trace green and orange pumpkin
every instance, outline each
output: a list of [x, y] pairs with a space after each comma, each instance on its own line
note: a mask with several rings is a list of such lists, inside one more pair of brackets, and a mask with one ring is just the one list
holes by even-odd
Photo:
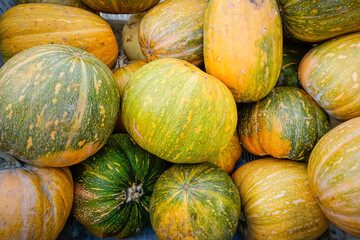
[[41, 45], [23, 51], [6, 62], [0, 70], [0, 149], [11, 154], [20, 160], [34, 165], [58, 167], [73, 165], [85, 159], [99, 150], [109, 137], [114, 127], [120, 104], [120, 94], [113, 74], [107, 66], [94, 56], [80, 49], [62, 45]]
[[85, 5], [82, 0], [18, 0], [18, 4], [35, 3], [44, 3], [61, 5], [73, 7], [84, 8], [82, 9], [90, 10], [90, 8]]
[[217, 166], [211, 163], [204, 163], [200, 164], [178, 164], [173, 166], [162, 174], [155, 185], [150, 205], [150, 217], [152, 226], [156, 234], [158, 239], [196, 239], [200, 240], [207, 239], [220, 239], [224, 240], [229, 239], [235, 234], [238, 223], [240, 212], [240, 201], [239, 194], [229, 175]]
[[125, 14], [141, 13], [149, 9], [155, 5], [160, 1], [158, 0], [101, 0], [103, 1], [95, 0], [82, 0], [83, 2], [91, 8], [97, 11], [106, 13]]
[[240, 140], [243, 147], [253, 154], [258, 155], [270, 155], [277, 158], [287, 158], [293, 160], [306, 160], [310, 155], [312, 149], [320, 138], [329, 130], [330, 126], [329, 118], [325, 111], [319, 107], [316, 103], [304, 90], [293, 87], [276, 87], [271, 91], [269, 95], [259, 101], [254, 103], [244, 104], [240, 109], [238, 129]]
[[75, 183], [75, 198], [73, 212], [76, 219], [91, 233], [99, 237], [108, 237], [125, 238], [134, 235], [142, 230], [146, 226], [150, 224], [149, 211], [150, 198], [156, 181], [161, 174], [166, 168], [166, 162], [147, 152], [138, 146], [128, 134], [115, 134], [110, 137], [108, 141], [101, 150], [85, 161], [71, 167]]
[[131, 79], [125, 87], [122, 97], [121, 115], [124, 126], [127, 131], [142, 148], [166, 160], [177, 163], [197, 163], [207, 161], [209, 157], [217, 155], [225, 148], [236, 130], [237, 118], [237, 111], [235, 102], [228, 88], [219, 80], [203, 72], [195, 66], [183, 60], [171, 58], [165, 58], [150, 62], [136, 71]]

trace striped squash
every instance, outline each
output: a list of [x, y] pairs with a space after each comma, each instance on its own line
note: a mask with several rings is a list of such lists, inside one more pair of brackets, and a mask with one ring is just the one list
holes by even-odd
[[158, 0], [100, 0], [102, 1], [96, 0], [82, 0], [83, 2], [91, 8], [97, 11], [106, 13], [127, 14], [140, 13], [145, 11], [149, 9], [155, 5], [160, 1]]
[[67, 6], [74, 7], [82, 8], [88, 10], [90, 10], [90, 8], [85, 5], [82, 0], [18, 0], [18, 4], [35, 3], [42, 3], [55, 4]]
[[323, 211], [330, 221], [345, 231], [357, 237], [360, 237], [360, 164], [359, 160], [360, 150], [359, 142], [360, 141], [360, 116], [341, 124], [326, 134], [316, 145], [311, 154], [308, 165], [309, 183]]
[[13, 155], [17, 158], [28, 163], [41, 166], [59, 167], [72, 165], [81, 161], [98, 151], [109, 137], [114, 127], [120, 104], [120, 94], [113, 74], [107, 66], [94, 56], [80, 49], [62, 45], [41, 45], [23, 51], [6, 62], [0, 70], [0, 149]]
[[231, 239], [236, 230], [240, 213], [240, 201], [239, 194], [229, 175], [218, 167], [210, 163], [204, 163], [200, 164], [179, 164], [175, 165], [163, 173], [158, 180], [155, 185], [150, 205], [150, 218], [152, 226], [156, 233], [158, 239], [196, 239], [200, 240], [207, 239], [220, 239], [222, 240]]

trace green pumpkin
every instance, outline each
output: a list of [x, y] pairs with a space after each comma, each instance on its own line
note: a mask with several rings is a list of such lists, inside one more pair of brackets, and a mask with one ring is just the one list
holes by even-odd
[[119, 109], [120, 99], [120, 93], [114, 75], [108, 67], [93, 55], [77, 48], [61, 45], [42, 45], [25, 50], [16, 55], [6, 62], [0, 70], [0, 149], [11, 154], [22, 161], [35, 165], [57, 167], [69, 166], [82, 161], [96, 152], [103, 146], [113, 130]]
[[222, 240], [231, 239], [235, 232], [237, 227], [240, 214], [240, 199], [238, 191], [235, 185], [228, 174], [220, 168], [211, 163], [203, 163], [201, 164], [178, 164], [165, 171], [156, 182], [150, 205], [150, 213], [151, 223], [156, 233], [158, 239], [220, 239]]
[[128, 134], [116, 134], [111, 136], [103, 148], [98, 152], [85, 161], [71, 168], [74, 176], [75, 184], [75, 198], [73, 212], [76, 219], [91, 233], [99, 237], [109, 237], [124, 238], [134, 235], [139, 232], [150, 223], [148, 208], [155, 182], [166, 167], [166, 162], [147, 152], [138, 146]]

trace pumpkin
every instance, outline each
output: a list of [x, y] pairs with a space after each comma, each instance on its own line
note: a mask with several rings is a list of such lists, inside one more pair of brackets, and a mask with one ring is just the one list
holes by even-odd
[[149, 209], [150, 198], [156, 181], [161, 174], [166, 168], [166, 162], [147, 152], [141, 148], [132, 140], [128, 134], [115, 134], [110, 137], [108, 141], [101, 150], [86, 160], [76, 165], [71, 168], [74, 176], [75, 186], [75, 197], [73, 211], [75, 217], [80, 224], [84, 225], [89, 232], [99, 237], [110, 237], [123, 238], [134, 235], [139, 232], [146, 226], [150, 224]]
[[140, 13], [145, 11], [149, 9], [155, 5], [160, 1], [158, 0], [101, 0], [103, 1], [95, 0], [82, 0], [83, 2], [91, 8], [97, 11], [107, 13], [125, 14]]
[[233, 171], [234, 168], [236, 163], [240, 158], [242, 154], [242, 148], [239, 139], [237, 131], [236, 130], [230, 141], [227, 145], [225, 149], [220, 152], [216, 157], [209, 158], [209, 162], [213, 163], [221, 168], [229, 174]]
[[264, 0], [260, 1], [256, 0], [245, 1], [231, 0], [210, 0], [205, 13], [204, 26], [204, 60], [207, 73], [212, 75], [222, 81], [228, 86], [237, 102], [247, 102], [258, 101], [267, 95], [275, 85], [278, 79], [282, 63], [282, 52], [283, 46], [281, 22], [279, 12], [275, 0]]
[[178, 163], [193, 163], [204, 162], [213, 155], [217, 155], [225, 148], [236, 130], [237, 118], [237, 111], [235, 102], [230, 92], [224, 84], [215, 78], [203, 72], [193, 65], [183, 60], [171, 58], [164, 58], [150, 62], [136, 71], [131, 79], [125, 87], [122, 97], [121, 110], [122, 120], [126, 130], [142, 148], [168, 161]]
[[18, 4], [35, 3], [42, 3], [55, 4], [67, 6], [82, 8], [88, 10], [90, 10], [90, 8], [89, 8], [84, 4], [82, 0], [18, 0]]
[[352, 0], [329, 0], [325, 1], [321, 0], [314, 0], [310, 1], [306, 0], [277, 0], [279, 5], [281, 15], [283, 22], [285, 36], [307, 42], [319, 42], [352, 32], [360, 31], [359, 19], [360, 17], [360, 2]]
[[333, 117], [339, 120], [346, 120], [360, 116], [360, 64], [359, 60], [360, 52], [360, 33], [353, 33], [330, 40], [315, 47], [305, 55], [300, 64], [299, 69], [299, 74], [300, 82], [303, 87], [316, 102]]
[[152, 61], [156, 59], [170, 57], [184, 60], [198, 66], [203, 63], [203, 24], [204, 12], [208, 2], [204, 0], [167, 0], [157, 5], [148, 11], [142, 18], [139, 28], [139, 43], [142, 51], [148, 62]]
[[240, 213], [240, 201], [239, 194], [229, 175], [217, 166], [211, 163], [203, 163], [201, 164], [178, 164], [165, 171], [159, 178], [155, 185], [150, 205], [150, 220], [158, 239], [227, 239], [231, 239], [236, 230]]
[[0, 208], [0, 239], [4, 240], [23, 239], [32, 239], [55, 240], [58, 236], [63, 228], [70, 213], [72, 207], [74, 186], [71, 174], [67, 167], [61, 168], [44, 168], [22, 163], [9, 155], [4, 153], [0, 153], [0, 197], [1, 201]]
[[300, 62], [306, 53], [310, 50], [308, 46], [292, 43], [284, 43], [283, 48], [283, 60], [282, 67], [279, 78], [277, 82], [276, 86], [290, 86], [295, 87], [302, 88], [298, 75], [298, 69]]
[[94, 56], [80, 49], [62, 45], [41, 45], [23, 51], [6, 62], [0, 70], [0, 150], [7, 152], [22, 161], [39, 166], [61, 167], [76, 164], [98, 151], [109, 137], [114, 127], [120, 104], [120, 94], [113, 74], [107, 66]]
[[102, 18], [93, 13], [79, 8], [41, 3], [35, 3], [31, 4], [22, 4], [11, 8], [4, 13], [0, 20], [0, 40], [1, 42], [0, 49], [2, 57], [5, 62], [14, 55], [24, 50], [38, 45], [53, 44], [59, 44], [73, 46], [84, 50], [94, 55], [110, 67], [115, 63], [118, 55], [118, 46], [113, 32], [109, 24]]
[[360, 118], [357, 117], [339, 125], [323, 136], [314, 148], [311, 154], [308, 165], [309, 182], [313, 192], [325, 215], [337, 226], [347, 232], [357, 237], [360, 237], [360, 186], [359, 188], [360, 172], [359, 156], [360, 152], [359, 144], [360, 138]]
[[304, 90], [293, 87], [275, 87], [270, 94], [263, 99], [255, 103], [247, 104], [240, 108], [238, 131], [241, 143], [244, 148], [251, 153], [257, 155], [270, 155], [277, 158], [287, 158], [293, 160], [300, 160], [307, 159], [310, 155], [312, 149], [320, 138], [330, 129], [330, 121], [328, 116]]
[[145, 13], [141, 13], [137, 14], [132, 14], [124, 26], [122, 30], [122, 37], [121, 39], [123, 51], [129, 60], [136, 60], [147, 61], [146, 58], [142, 52], [140, 46], [138, 39], [139, 26], [142, 18], [143, 17]]
[[315, 198], [312, 193], [308, 180], [307, 167], [305, 163], [269, 158], [265, 158], [246, 163], [239, 168], [233, 173], [232, 178], [239, 191], [242, 202], [241, 208], [243, 215], [239, 223], [241, 232], [246, 239], [260, 239], [309, 240], [316, 239], [325, 232], [329, 224], [328, 220], [319, 207]]

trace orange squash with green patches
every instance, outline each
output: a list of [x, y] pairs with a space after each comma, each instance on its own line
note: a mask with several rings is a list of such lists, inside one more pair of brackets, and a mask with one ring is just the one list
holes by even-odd
[[20, 160], [34, 165], [43, 166], [59, 167], [73, 165], [85, 159], [98, 151], [109, 137], [114, 127], [120, 104], [120, 94], [113, 74], [107, 66], [94, 56], [80, 49], [62, 45], [41, 45], [23, 51], [6, 62], [0, 70], [0, 149], [11, 154]]
[[201, 164], [178, 164], [165, 171], [159, 178], [155, 185], [150, 204], [150, 218], [152, 226], [159, 240], [168, 239], [193, 239], [197, 240], [212, 239], [231, 240], [236, 231], [240, 213], [240, 202], [239, 194], [229, 175], [217, 166], [211, 163], [203, 163]]
[[107, 13], [123, 14], [127, 14], [140, 13], [145, 11], [156, 5], [159, 1], [160, 0], [100, 0], [102, 1], [96, 0], [82, 0], [83, 2], [91, 8], [97, 11]]
[[18, 0], [18, 4], [35, 3], [44, 3], [61, 5], [73, 7], [84, 8], [82, 9], [90, 10], [90, 8], [85, 5], [82, 0]]
[[91, 12], [78, 8], [52, 4], [36, 3], [30, 4], [21, 4], [11, 8], [4, 13], [0, 19], [0, 49], [3, 60], [5, 62], [16, 54], [24, 50], [35, 46], [49, 44], [57, 44], [66, 45], [82, 49], [92, 54], [98, 58], [110, 68], [114, 65], [118, 55], [118, 45], [114, 34], [109, 24], [102, 18]]
[[255, 103], [244, 104], [240, 109], [238, 130], [241, 143], [244, 148], [251, 153], [257, 155], [270, 155], [277, 158], [286, 158], [294, 160], [300, 160], [307, 159], [310, 155], [312, 149], [320, 138], [329, 130], [330, 125], [329, 118], [325, 111], [319, 107], [316, 103], [304, 90], [293, 87], [276, 87], [263, 99]]
[[269, 158], [265, 158], [246, 163], [233, 173], [232, 178], [239, 191], [241, 200], [242, 217], [240, 218], [239, 227], [240, 232], [244, 235], [244, 239], [302, 240], [314, 240], [319, 238], [328, 228], [329, 222], [319, 206], [312, 192], [308, 181], [307, 166], [305, 163]]
[[72, 206], [74, 189], [72, 175], [67, 167], [61, 168], [44, 168], [22, 163], [9, 155], [0, 152], [0, 197], [1, 201], [0, 208], [0, 240], [28, 239], [55, 240], [62, 230], [70, 213]]
[[359, 141], [360, 143], [360, 116], [341, 124], [324, 135], [316, 145], [311, 153], [308, 164], [308, 170], [310, 186], [323, 211], [330, 221], [343, 230], [357, 237], [360, 237], [360, 164], [359, 160], [360, 150]]
[[275, 85], [278, 79], [282, 63], [283, 40], [281, 23], [279, 11], [275, 0], [210, 0], [205, 13], [204, 26], [204, 60], [207, 73], [212, 75], [222, 81], [228, 86], [237, 102], [250, 102], [259, 100], [267, 95]]

